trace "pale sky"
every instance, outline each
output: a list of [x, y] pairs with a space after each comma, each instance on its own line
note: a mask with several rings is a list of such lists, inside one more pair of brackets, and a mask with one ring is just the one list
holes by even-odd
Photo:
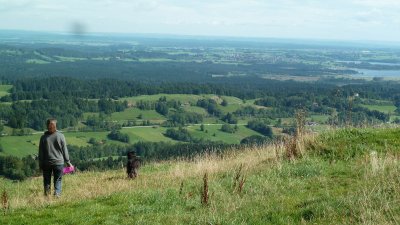
[[294, 38], [345, 40], [375, 40], [400, 42], [400, 0], [254, 0], [0, 0], [0, 29], [54, 31], [69, 32], [74, 24], [88, 32], [143, 33], [224, 36]]

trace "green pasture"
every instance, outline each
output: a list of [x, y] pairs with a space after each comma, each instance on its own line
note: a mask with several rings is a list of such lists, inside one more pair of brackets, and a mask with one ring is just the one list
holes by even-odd
[[83, 117], [85, 120], [90, 116], [98, 116], [99, 114], [100, 113], [89, 112], [85, 112], [84, 114], [83, 112]]
[[165, 96], [167, 100], [167, 101], [172, 100], [180, 101], [182, 104], [187, 103], [195, 103], [200, 99], [204, 98], [203, 96], [199, 95], [176, 94], [157, 94], [155, 95], [143, 95], [132, 97], [120, 98], [120, 101], [125, 101], [125, 100], [129, 103], [135, 103], [139, 101], [156, 101], [160, 98]]
[[0, 55], [22, 55], [22, 52], [19, 50], [11, 50], [7, 49], [5, 50], [0, 50]]
[[243, 104], [246, 105], [254, 105], [255, 103], [254, 102], [258, 99], [250, 99], [246, 100], [243, 100]]
[[248, 121], [252, 120], [249, 118], [239, 118], [237, 124], [243, 124], [247, 125]]
[[243, 125], [238, 125], [238, 131], [232, 134], [221, 131], [220, 129], [222, 125], [216, 124], [211, 124], [209, 125], [205, 125], [204, 131], [200, 131], [200, 125], [197, 125], [188, 127], [188, 130], [194, 137], [199, 138], [203, 138], [204, 140], [219, 141], [220, 141], [231, 144], [239, 144], [242, 139], [249, 136], [254, 135], [260, 135], [259, 133], [247, 128]]
[[70, 57], [59, 56], [55, 56], [55, 57], [58, 61], [65, 62], [72, 62], [84, 60], [87, 60], [87, 58]]
[[[6, 136], [0, 137], [0, 142], [2, 146], [3, 150], [2, 155], [11, 155], [21, 157], [32, 154], [37, 154], [39, 142], [42, 132], [37, 132], [33, 134], [25, 136]], [[122, 144], [124, 143], [108, 139], [106, 135], [110, 132], [103, 131], [105, 132], [63, 132], [66, 139], [67, 145], [82, 146], [86, 146], [90, 145], [88, 142], [92, 137], [98, 141], [106, 140], [106, 144], [112, 143], [117, 144]]]
[[92, 138], [93, 138], [97, 141], [105, 141], [104, 144], [125, 144], [125, 143], [117, 141], [111, 140], [106, 136], [111, 132], [107, 131], [98, 131], [94, 132], [64, 132], [64, 134], [67, 140], [68, 145], [85, 146], [91, 145], [87, 142]]
[[223, 121], [215, 117], [205, 117], [203, 120], [203, 124], [217, 124], [224, 123]]
[[7, 106], [5, 105], [9, 106], [12, 105], [12, 102], [0, 102], [0, 105], [4, 105]]
[[50, 56], [44, 55], [36, 51], [33, 53], [41, 59], [48, 62], [54, 61], [53, 60]]
[[390, 121], [393, 121], [397, 119], [400, 119], [400, 116], [391, 116], [390, 119]]
[[91, 58], [91, 60], [103, 61], [107, 61], [111, 58], [109, 57], [93, 57], [95, 58]]
[[38, 150], [39, 140], [41, 136], [41, 134], [34, 134], [36, 135], [22, 136], [6, 136], [0, 137], [0, 141], [3, 151], [4, 152], [0, 152], [1, 155], [11, 155], [19, 157], [23, 157], [32, 154], [37, 154]]
[[391, 105], [361, 105], [361, 106], [369, 109], [370, 110], [375, 110], [385, 113], [395, 113], [396, 107], [397, 106]]
[[160, 141], [167, 142], [177, 142], [163, 135], [165, 132], [166, 128], [162, 127], [152, 127], [148, 126], [150, 127], [139, 127], [123, 128], [120, 132], [128, 134], [130, 138], [130, 142], [133, 143], [140, 141], [153, 142], [162, 142]]
[[295, 119], [293, 118], [281, 118], [282, 124], [285, 125], [291, 125], [295, 123]]
[[218, 107], [224, 114], [228, 113], [232, 113], [236, 111], [241, 108], [242, 108], [242, 105], [236, 104], [227, 104], [229, 105], [225, 106], [218, 105]]
[[[240, 99], [235, 97], [229, 96], [220, 96], [209, 94], [202, 95], [182, 94], [158, 94], [154, 95], [143, 95], [132, 97], [127, 97], [118, 99], [121, 101], [125, 101], [125, 100], [129, 103], [135, 103], [139, 101], [157, 101], [162, 97], [166, 97], [167, 101], [172, 100], [179, 101], [183, 104], [191, 103], [195, 103], [200, 99], [213, 99], [219, 104], [221, 103], [224, 98], [228, 103], [229, 104], [243, 104], [243, 100]], [[251, 104], [255, 101], [248, 101], [249, 104]]]
[[32, 64], [49, 64], [50, 62], [40, 59], [29, 59], [25, 61], [27, 62], [25, 63]]
[[185, 105], [184, 107], [183, 105], [183, 109], [187, 112], [191, 112], [199, 114], [204, 116], [208, 116], [208, 112], [203, 108], [196, 106]]
[[137, 59], [127, 58], [121, 58], [123, 59], [119, 59], [119, 61], [130, 62], [137, 62], [138, 60]]
[[[224, 99], [228, 102], [228, 106], [230, 104], [243, 104], [243, 100], [239, 98], [231, 96], [221, 96], [222, 101]], [[215, 95], [210, 95], [210, 99], [211, 98]]]
[[0, 97], [2, 97], [8, 95], [10, 90], [11, 90], [13, 86], [11, 85], [0, 85]]
[[328, 120], [330, 116], [326, 115], [312, 115], [308, 118], [307, 119], [307, 120], [311, 120], [319, 123], [324, 123]]
[[139, 58], [139, 61], [142, 62], [174, 62], [177, 60], [165, 58]]
[[121, 112], [118, 112], [112, 113], [110, 120], [122, 121], [131, 120], [138, 120], [139, 115], [142, 115], [142, 120], [165, 120], [166, 118], [162, 115], [158, 113], [154, 110], [141, 110], [137, 108], [129, 108]]
[[[19, 133], [20, 131], [20, 129], [14, 129], [8, 126], [4, 126], [2, 133], [4, 133], [6, 135], [10, 135], [14, 133], [15, 131], [15, 133]], [[23, 129], [25, 133], [33, 134], [37, 133], [41, 133], [41, 131], [37, 131], [33, 129], [29, 128], [25, 128]]]

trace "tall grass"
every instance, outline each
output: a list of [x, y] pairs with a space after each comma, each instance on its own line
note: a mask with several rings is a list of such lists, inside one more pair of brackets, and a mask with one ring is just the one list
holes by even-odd
[[[392, 129], [352, 130], [344, 129], [326, 133], [318, 136], [306, 132], [296, 139], [296, 147], [301, 154], [293, 159], [287, 158], [287, 142], [283, 141], [263, 146], [251, 146], [241, 149], [233, 149], [221, 155], [215, 154], [202, 154], [190, 160], [178, 160], [146, 164], [140, 169], [138, 179], [127, 180], [124, 169], [104, 172], [86, 172], [64, 177], [64, 190], [61, 199], [43, 198], [41, 177], [8, 186], [9, 202], [10, 208], [5, 217], [0, 218], [0, 222], [15, 224], [20, 223], [39, 223], [46, 224], [63, 223], [76, 224], [80, 223], [141, 224], [293, 224], [306, 223], [329, 224], [398, 224], [400, 220], [400, 167], [396, 136], [398, 131]], [[381, 142], [373, 137], [380, 137], [384, 132], [387, 139]], [[72, 218], [69, 213], [77, 211], [81, 213]], [[354, 157], [347, 157], [346, 150], [358, 154], [349, 153]], [[25, 214], [25, 219], [21, 219], [20, 214]], [[386, 144], [379, 146], [377, 142]], [[48, 218], [49, 214], [56, 215]]]
[[125, 168], [119, 170], [103, 172], [94, 172], [90, 171], [63, 176], [63, 193], [61, 199], [46, 198], [43, 196], [42, 177], [31, 178], [25, 181], [13, 184], [12, 196], [10, 198], [10, 204], [13, 209], [28, 207], [42, 207], [55, 204], [60, 204], [79, 201], [85, 199], [91, 199], [109, 195], [114, 193], [127, 191], [134, 192], [139, 189], [156, 188], [164, 188], [171, 185], [174, 186], [176, 180], [181, 180], [202, 177], [206, 171], [210, 176], [227, 171], [233, 172], [241, 165], [244, 171], [253, 168], [263, 162], [277, 162], [281, 160], [284, 152], [284, 143], [280, 142], [272, 145], [258, 146], [250, 146], [240, 150], [234, 149], [228, 151], [223, 155], [205, 153], [197, 156], [190, 160], [177, 160], [147, 164], [140, 169], [138, 178], [134, 180], [126, 179]]
[[358, 218], [361, 223], [368, 224], [400, 224], [400, 210], [399, 206], [400, 202], [400, 167], [398, 155], [396, 156], [389, 154], [379, 156], [374, 150], [371, 154], [367, 155], [365, 165], [366, 167], [364, 176], [365, 182], [364, 186], [356, 192], [356, 198], [355, 202], [360, 206], [356, 208], [359, 214]]

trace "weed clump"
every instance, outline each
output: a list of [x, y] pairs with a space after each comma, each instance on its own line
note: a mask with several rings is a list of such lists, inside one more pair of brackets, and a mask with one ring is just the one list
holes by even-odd
[[246, 180], [245, 176], [242, 174], [243, 164], [240, 164], [239, 168], [237, 170], [233, 180], [233, 192], [242, 193], [243, 188]]
[[209, 198], [208, 181], [208, 175], [207, 171], [204, 175], [203, 180], [203, 185], [201, 197], [201, 203], [203, 206], [207, 206], [209, 202]]

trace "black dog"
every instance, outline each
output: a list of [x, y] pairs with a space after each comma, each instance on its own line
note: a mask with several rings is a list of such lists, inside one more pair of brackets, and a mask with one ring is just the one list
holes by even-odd
[[136, 178], [138, 175], [138, 170], [140, 166], [140, 161], [138, 157], [137, 157], [135, 152], [134, 151], [132, 152], [128, 152], [127, 155], [128, 160], [127, 165], [127, 170], [128, 178]]

